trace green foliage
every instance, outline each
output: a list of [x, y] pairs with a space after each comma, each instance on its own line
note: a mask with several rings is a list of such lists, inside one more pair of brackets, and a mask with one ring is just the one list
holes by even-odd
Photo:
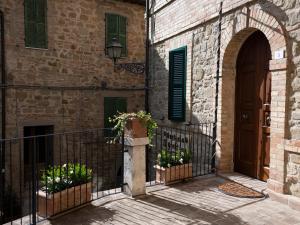
[[186, 149], [178, 149], [174, 152], [172, 152], [165, 150], [163, 150], [158, 154], [157, 163], [160, 167], [167, 168], [174, 166], [186, 164], [190, 162], [192, 157], [191, 152], [190, 150]]
[[127, 121], [130, 120], [135, 119], [139, 119], [143, 125], [147, 128], [148, 137], [151, 144], [151, 142], [154, 136], [154, 131], [156, 127], [157, 129], [157, 124], [152, 118], [150, 113], [147, 113], [143, 111], [140, 111], [136, 113], [120, 113], [112, 118], [110, 118], [110, 122], [114, 123], [116, 124], [114, 128], [117, 132], [117, 138], [121, 137], [126, 125]]
[[68, 163], [61, 166], [58, 166], [50, 167], [45, 171], [44, 171], [41, 179], [41, 183], [43, 187], [42, 189], [48, 193], [54, 193], [59, 192], [68, 188], [76, 186], [90, 182], [92, 178], [92, 170], [87, 168], [86, 165], [77, 163], [77, 164]]

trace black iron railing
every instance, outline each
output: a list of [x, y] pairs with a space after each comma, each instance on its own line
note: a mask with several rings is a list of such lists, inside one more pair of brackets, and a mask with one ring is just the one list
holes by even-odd
[[151, 144], [148, 148], [147, 155], [147, 184], [152, 185], [166, 183], [171, 183], [175, 181], [182, 180], [198, 176], [208, 175], [215, 172], [215, 152], [216, 140], [213, 134], [215, 123], [204, 123], [202, 124], [190, 124], [179, 127], [174, 127], [160, 126], [156, 129], [154, 137]]
[[121, 140], [116, 143], [111, 129], [96, 129], [85, 131], [45, 135], [3, 140], [0, 144], [0, 168], [2, 168], [0, 188], [1, 193], [0, 196], [0, 224], [34, 224], [45, 219], [110, 194], [114, 194], [122, 191], [123, 179], [123, 147], [124, 140]]

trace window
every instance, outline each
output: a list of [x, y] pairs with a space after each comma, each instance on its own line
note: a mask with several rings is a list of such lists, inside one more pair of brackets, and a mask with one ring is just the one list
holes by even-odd
[[110, 44], [113, 38], [117, 38], [123, 47], [122, 52], [122, 56], [126, 56], [127, 54], [127, 18], [119, 15], [113, 14], [106, 14], [106, 47]]
[[[27, 165], [31, 165], [32, 163], [32, 156], [34, 148], [36, 149], [36, 155], [37, 163], [41, 164], [50, 165], [52, 164], [53, 146], [53, 136], [45, 136], [43, 137], [29, 138], [24, 140], [24, 164]], [[25, 126], [24, 129], [24, 137], [38, 136], [41, 135], [53, 134], [54, 130], [54, 126]]]
[[168, 114], [169, 120], [181, 122], [185, 121], [185, 107], [186, 101], [185, 92], [186, 86], [185, 88], [186, 82], [186, 57], [187, 51], [186, 46], [178, 49], [174, 50], [169, 53], [169, 101]]
[[[111, 118], [119, 112], [121, 113], [126, 112], [127, 112], [127, 100], [126, 98], [118, 97], [105, 97], [104, 100], [104, 127], [107, 128], [113, 128], [115, 124], [111, 123], [109, 120], [109, 118]], [[109, 131], [107, 131], [105, 135], [106, 137], [115, 135], [113, 134]]]
[[42, 48], [46, 49], [47, 47], [47, 0], [25, 0], [24, 4], [25, 14], [25, 46], [27, 47], [38, 48]]

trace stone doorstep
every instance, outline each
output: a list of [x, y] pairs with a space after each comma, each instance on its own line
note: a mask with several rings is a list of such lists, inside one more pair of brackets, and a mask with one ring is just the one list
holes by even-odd
[[287, 205], [291, 208], [300, 212], [300, 198], [290, 195], [283, 194], [275, 192], [269, 189], [267, 191], [269, 195], [269, 196], [272, 200], [277, 201], [283, 204]]

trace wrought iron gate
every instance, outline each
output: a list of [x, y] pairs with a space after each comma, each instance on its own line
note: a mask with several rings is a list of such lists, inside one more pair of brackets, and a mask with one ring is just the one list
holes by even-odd
[[[186, 178], [190, 178], [200, 176], [207, 175], [215, 172], [215, 153], [216, 139], [213, 134], [215, 123], [203, 123], [202, 124], [192, 125], [186, 125], [182, 127], [174, 127], [160, 126], [156, 129], [154, 137], [151, 144], [148, 148], [147, 153], [147, 184], [150, 185], [160, 184], [165, 182], [165, 176], [169, 176], [169, 179], [177, 180], [182, 180], [184, 173]], [[168, 170], [168, 174], [161, 174]]]

